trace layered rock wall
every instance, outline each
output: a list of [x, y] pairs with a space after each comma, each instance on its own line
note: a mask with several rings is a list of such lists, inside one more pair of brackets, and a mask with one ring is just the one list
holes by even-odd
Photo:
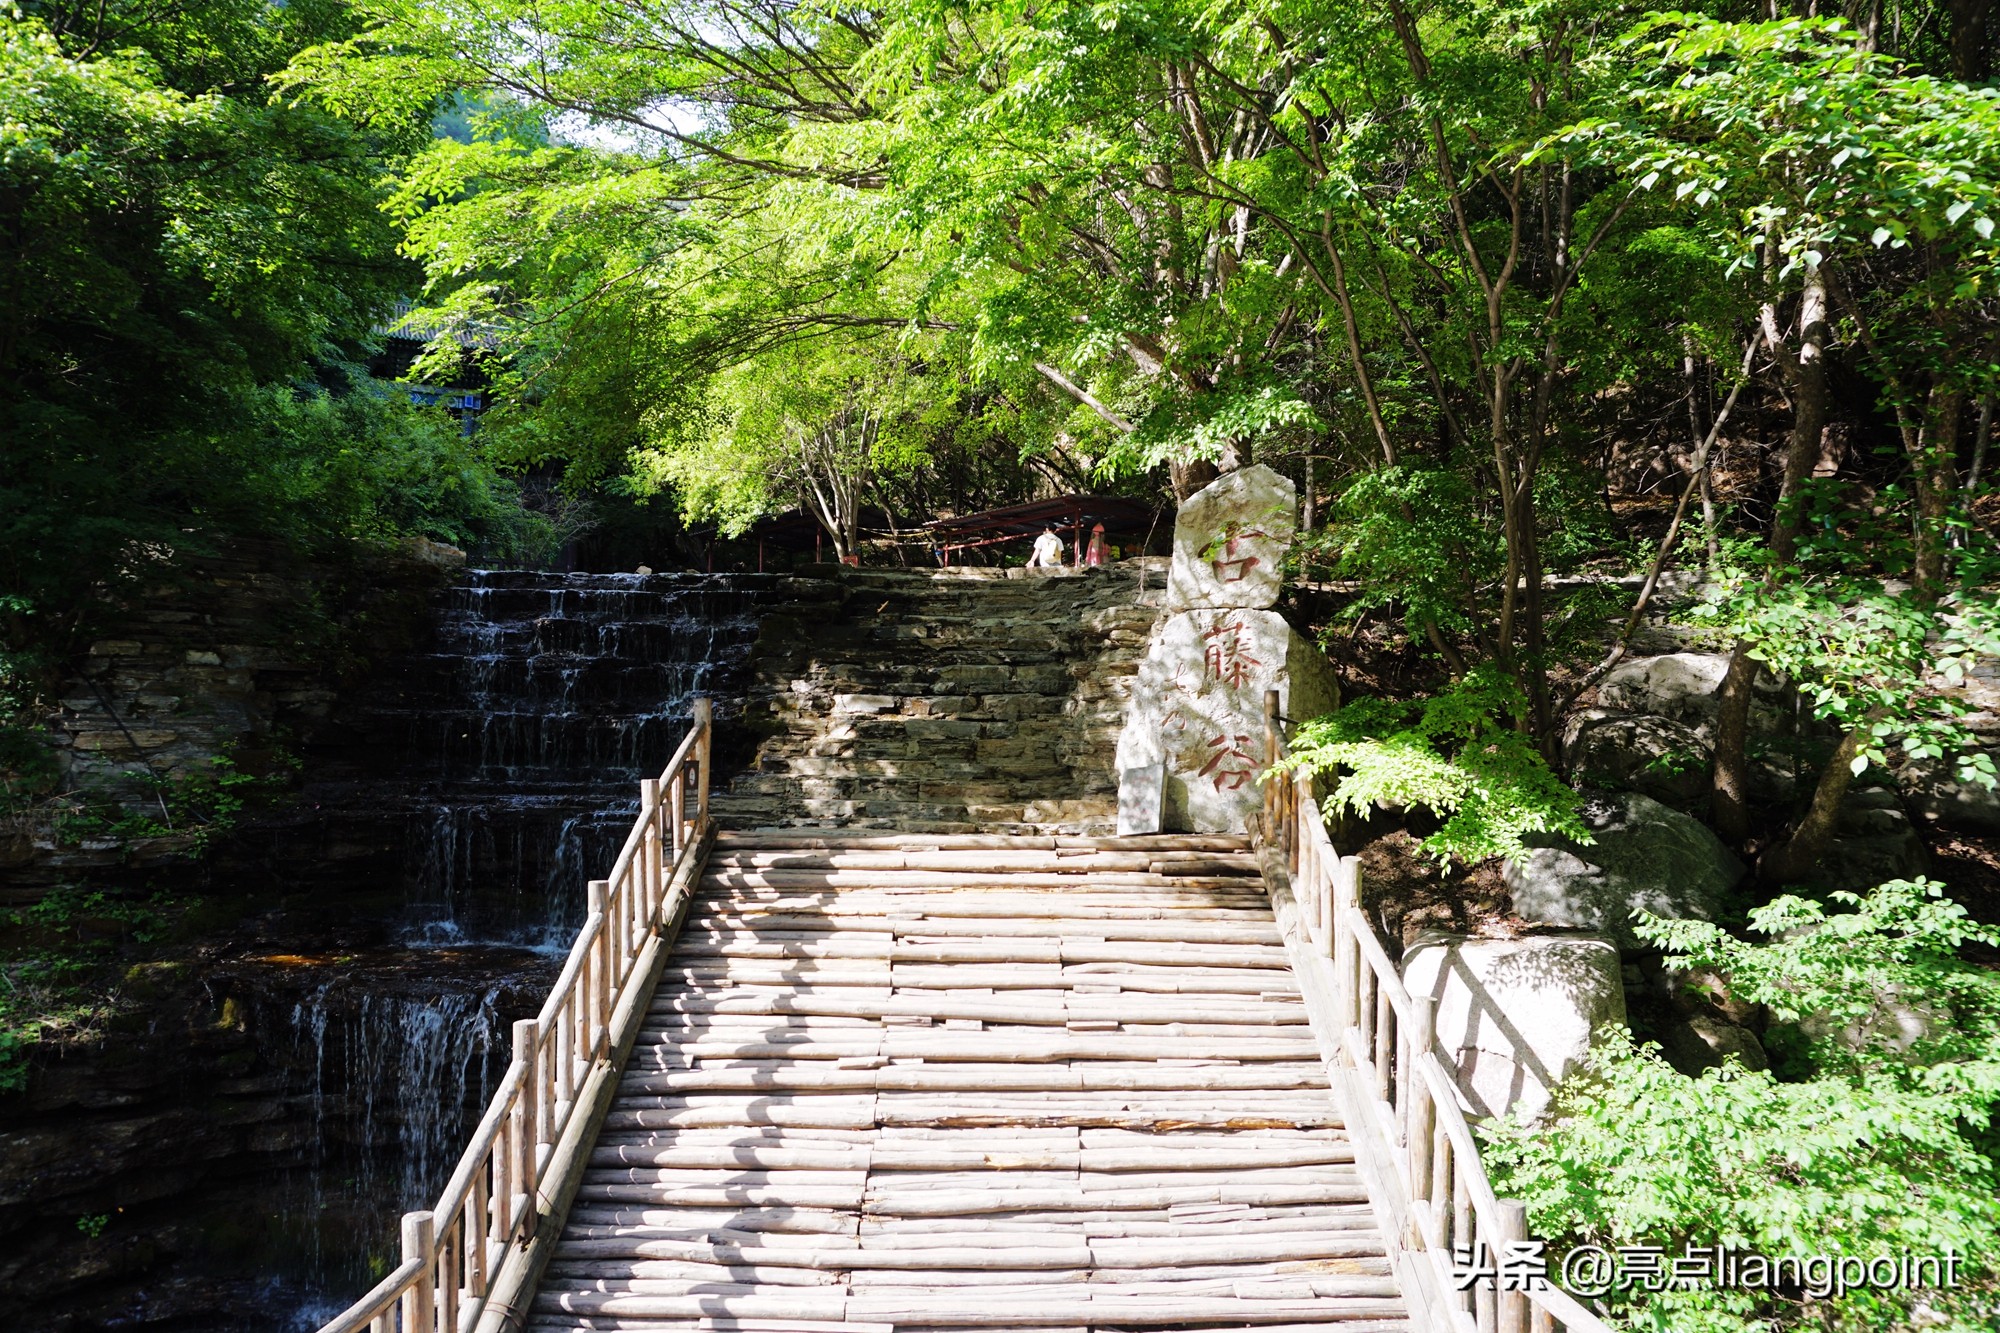
[[1028, 576], [1026, 570], [828, 570], [824, 577], [781, 580], [772, 592], [750, 665], [752, 681], [743, 721], [757, 742], [747, 768], [716, 798], [716, 815], [728, 827], [772, 827], [822, 824], [929, 832], [1109, 833], [1116, 823], [1115, 748], [1131, 685], [1164, 594], [1164, 561], [1141, 559], [1068, 574]]
[[[254, 772], [330, 715], [344, 663], [326, 649], [342, 628], [368, 652], [402, 640], [422, 623], [435, 590], [463, 564], [446, 558], [449, 549], [426, 543], [356, 573], [351, 583], [330, 589], [325, 571], [308, 570], [277, 545], [240, 544], [225, 553], [189, 559], [142, 595], [115, 609], [64, 684], [46, 722], [46, 735], [72, 809], [88, 796], [167, 820], [160, 788], [196, 776], [226, 757]], [[179, 857], [197, 844], [189, 828], [152, 838], [69, 837], [49, 817], [0, 830], [0, 880], [28, 896], [76, 874]]]

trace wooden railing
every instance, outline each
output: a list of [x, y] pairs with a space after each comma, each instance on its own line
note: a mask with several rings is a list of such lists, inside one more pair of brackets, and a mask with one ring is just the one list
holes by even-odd
[[588, 884], [588, 913], [541, 1013], [513, 1026], [513, 1058], [434, 1209], [405, 1214], [401, 1227], [402, 1261], [371, 1292], [321, 1328], [321, 1333], [493, 1333], [516, 1325], [537, 1273], [537, 1232], [563, 1215], [660, 971], [660, 963], [683, 914], [708, 843], [712, 731], [711, 705], [696, 699], [691, 729], [659, 777], [640, 782], [640, 812], [608, 878]]
[[[1391, 957], [1360, 905], [1361, 872], [1358, 857], [1340, 855], [1326, 828], [1312, 778], [1282, 769], [1265, 778], [1261, 839], [1270, 875], [1273, 901], [1315, 1029], [1333, 1067], [1350, 1137], [1387, 1234], [1392, 1257], [1421, 1327], [1454, 1333], [1612, 1333], [1604, 1322], [1556, 1284], [1556, 1257], [1535, 1255], [1528, 1238], [1524, 1204], [1496, 1197], [1480, 1158], [1449, 1062], [1438, 1055], [1431, 998], [1409, 994]], [[1274, 691], [1266, 699], [1266, 761], [1274, 767], [1287, 757]], [[1527, 1279], [1542, 1261], [1549, 1269], [1547, 1280], [1509, 1283], [1484, 1275], [1497, 1268]], [[1461, 1290], [1460, 1272], [1481, 1272], [1468, 1290]]]

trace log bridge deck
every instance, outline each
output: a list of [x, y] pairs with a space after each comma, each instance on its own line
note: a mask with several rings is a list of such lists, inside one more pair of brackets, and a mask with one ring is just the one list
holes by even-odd
[[660, 780], [643, 785], [641, 815], [610, 879], [591, 884], [591, 913], [543, 1014], [515, 1026], [515, 1060], [436, 1209], [404, 1217], [402, 1265], [322, 1333], [566, 1333], [585, 1330], [942, 1333], [946, 1330], [1299, 1330], [1602, 1331], [1603, 1325], [1561, 1292], [1458, 1294], [1448, 1281], [1449, 1245], [1523, 1236], [1519, 1207], [1493, 1199], [1442, 1065], [1405, 1034], [1428, 1030], [1427, 1005], [1405, 995], [1354, 901], [1354, 861], [1335, 856], [1303, 784], [1274, 781], [1265, 824], [1288, 841], [1202, 836], [1092, 838], [716, 831], [707, 824], [708, 718], [698, 709], [695, 728]]

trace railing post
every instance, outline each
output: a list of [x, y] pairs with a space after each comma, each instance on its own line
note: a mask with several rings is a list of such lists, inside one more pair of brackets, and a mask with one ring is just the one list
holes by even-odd
[[600, 926], [595, 944], [596, 951], [587, 1004], [587, 1028], [589, 1044], [589, 1059], [594, 1063], [600, 1052], [600, 1044], [608, 1033], [609, 1005], [605, 1002], [614, 984], [611, 972], [614, 965], [612, 943], [615, 927], [609, 912], [609, 881], [592, 879], [587, 886], [589, 912], [600, 917]]
[[678, 864], [680, 856], [687, 843], [687, 830], [686, 815], [688, 791], [688, 764], [682, 763], [676, 771], [667, 776], [666, 798], [670, 809], [669, 821], [672, 832], [672, 855], [674, 862]]
[[542, 1122], [543, 1092], [539, 1026], [534, 1018], [516, 1021], [513, 1026], [514, 1061], [525, 1067], [517, 1106], [519, 1157], [518, 1174], [521, 1192], [527, 1197], [523, 1236], [533, 1235], [536, 1212], [535, 1202], [540, 1160], [540, 1146], [545, 1128]]
[[1356, 1026], [1360, 1019], [1359, 949], [1349, 927], [1348, 909], [1358, 906], [1360, 873], [1359, 857], [1340, 857], [1333, 878], [1332, 931], [1337, 988], [1336, 1013], [1344, 1025], [1350, 1027]]
[[[1498, 1201], [1496, 1230], [1490, 1262], [1504, 1271], [1508, 1261], [1510, 1244], [1522, 1244], [1528, 1239], [1526, 1205], [1519, 1200], [1503, 1199]], [[1496, 1281], [1497, 1315], [1497, 1333], [1529, 1333], [1530, 1303], [1524, 1289], [1508, 1290], [1503, 1282]]]
[[665, 882], [665, 858], [663, 842], [660, 836], [659, 797], [659, 779], [650, 778], [640, 781], [641, 817], [648, 831], [641, 841], [641, 853], [645, 887], [643, 918], [649, 926], [656, 920]]
[[[1272, 777], [1262, 785], [1266, 838], [1282, 852], [1287, 844], [1284, 823], [1283, 777]], [[1263, 712], [1263, 732], [1264, 764], [1267, 769], [1277, 764], [1281, 751], [1279, 724], [1280, 699], [1277, 689], [1265, 690]]]
[[403, 1261], [420, 1260], [423, 1267], [414, 1285], [403, 1297], [402, 1321], [404, 1333], [432, 1333], [436, 1328], [436, 1272], [435, 1217], [430, 1211], [417, 1211], [405, 1214], [402, 1219], [401, 1234]]
[[1405, 1089], [1407, 1125], [1405, 1135], [1409, 1166], [1410, 1192], [1413, 1207], [1425, 1209], [1431, 1194], [1431, 1172], [1434, 1151], [1435, 1107], [1420, 1068], [1423, 1057], [1432, 1050], [1434, 1029], [1433, 1002], [1428, 996], [1412, 995], [1409, 1027], [1405, 1035], [1405, 1048], [1408, 1067]]
[[713, 706], [711, 698], [701, 697], [693, 702], [693, 721], [698, 737], [695, 748], [697, 763], [696, 827], [699, 832], [707, 827], [709, 816], [709, 801], [712, 766]]
[[445, 1218], [437, 1239], [438, 1304], [437, 1317], [438, 1327], [446, 1333], [457, 1333], [460, 1310], [460, 1290], [463, 1268], [464, 1226], [462, 1215], [457, 1219]]
[[482, 1167], [473, 1172], [465, 1212], [463, 1244], [466, 1258], [466, 1286], [469, 1296], [475, 1300], [483, 1300], [489, 1289], [489, 1237], [492, 1227], [490, 1203], [490, 1171]]

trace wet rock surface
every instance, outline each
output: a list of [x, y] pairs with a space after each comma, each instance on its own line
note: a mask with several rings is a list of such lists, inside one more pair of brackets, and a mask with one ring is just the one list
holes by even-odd
[[[315, 1328], [370, 1285], [395, 1244], [395, 1214], [433, 1199], [507, 1061], [507, 1024], [535, 1012], [581, 914], [583, 880], [608, 867], [636, 806], [636, 779], [657, 774], [686, 730], [691, 697], [712, 692], [725, 719], [734, 715], [741, 667], [758, 629], [758, 598], [782, 580], [749, 576], [523, 574], [470, 571], [445, 590], [433, 628], [384, 662], [370, 681], [330, 702], [297, 736], [307, 766], [297, 802], [237, 837], [184, 885], [219, 903], [212, 941], [154, 961], [126, 979], [123, 1015], [108, 1033], [36, 1063], [28, 1093], [0, 1103], [0, 1326], [72, 1331], [106, 1328], [275, 1331]], [[104, 859], [110, 890], [131, 890], [132, 859], [123, 850]]]
[[316, 938], [257, 939], [254, 920], [241, 950], [196, 949], [179, 961], [148, 966], [130, 1002], [105, 1031], [33, 1066], [26, 1091], [0, 1102], [0, 1326], [75, 1331], [130, 1327], [272, 1331], [312, 1327], [370, 1281], [371, 1255], [382, 1253], [399, 1210], [421, 1205], [435, 1191], [499, 1072], [506, 1023], [534, 1012], [555, 960], [516, 949], [423, 950], [361, 943], [380, 929]]

